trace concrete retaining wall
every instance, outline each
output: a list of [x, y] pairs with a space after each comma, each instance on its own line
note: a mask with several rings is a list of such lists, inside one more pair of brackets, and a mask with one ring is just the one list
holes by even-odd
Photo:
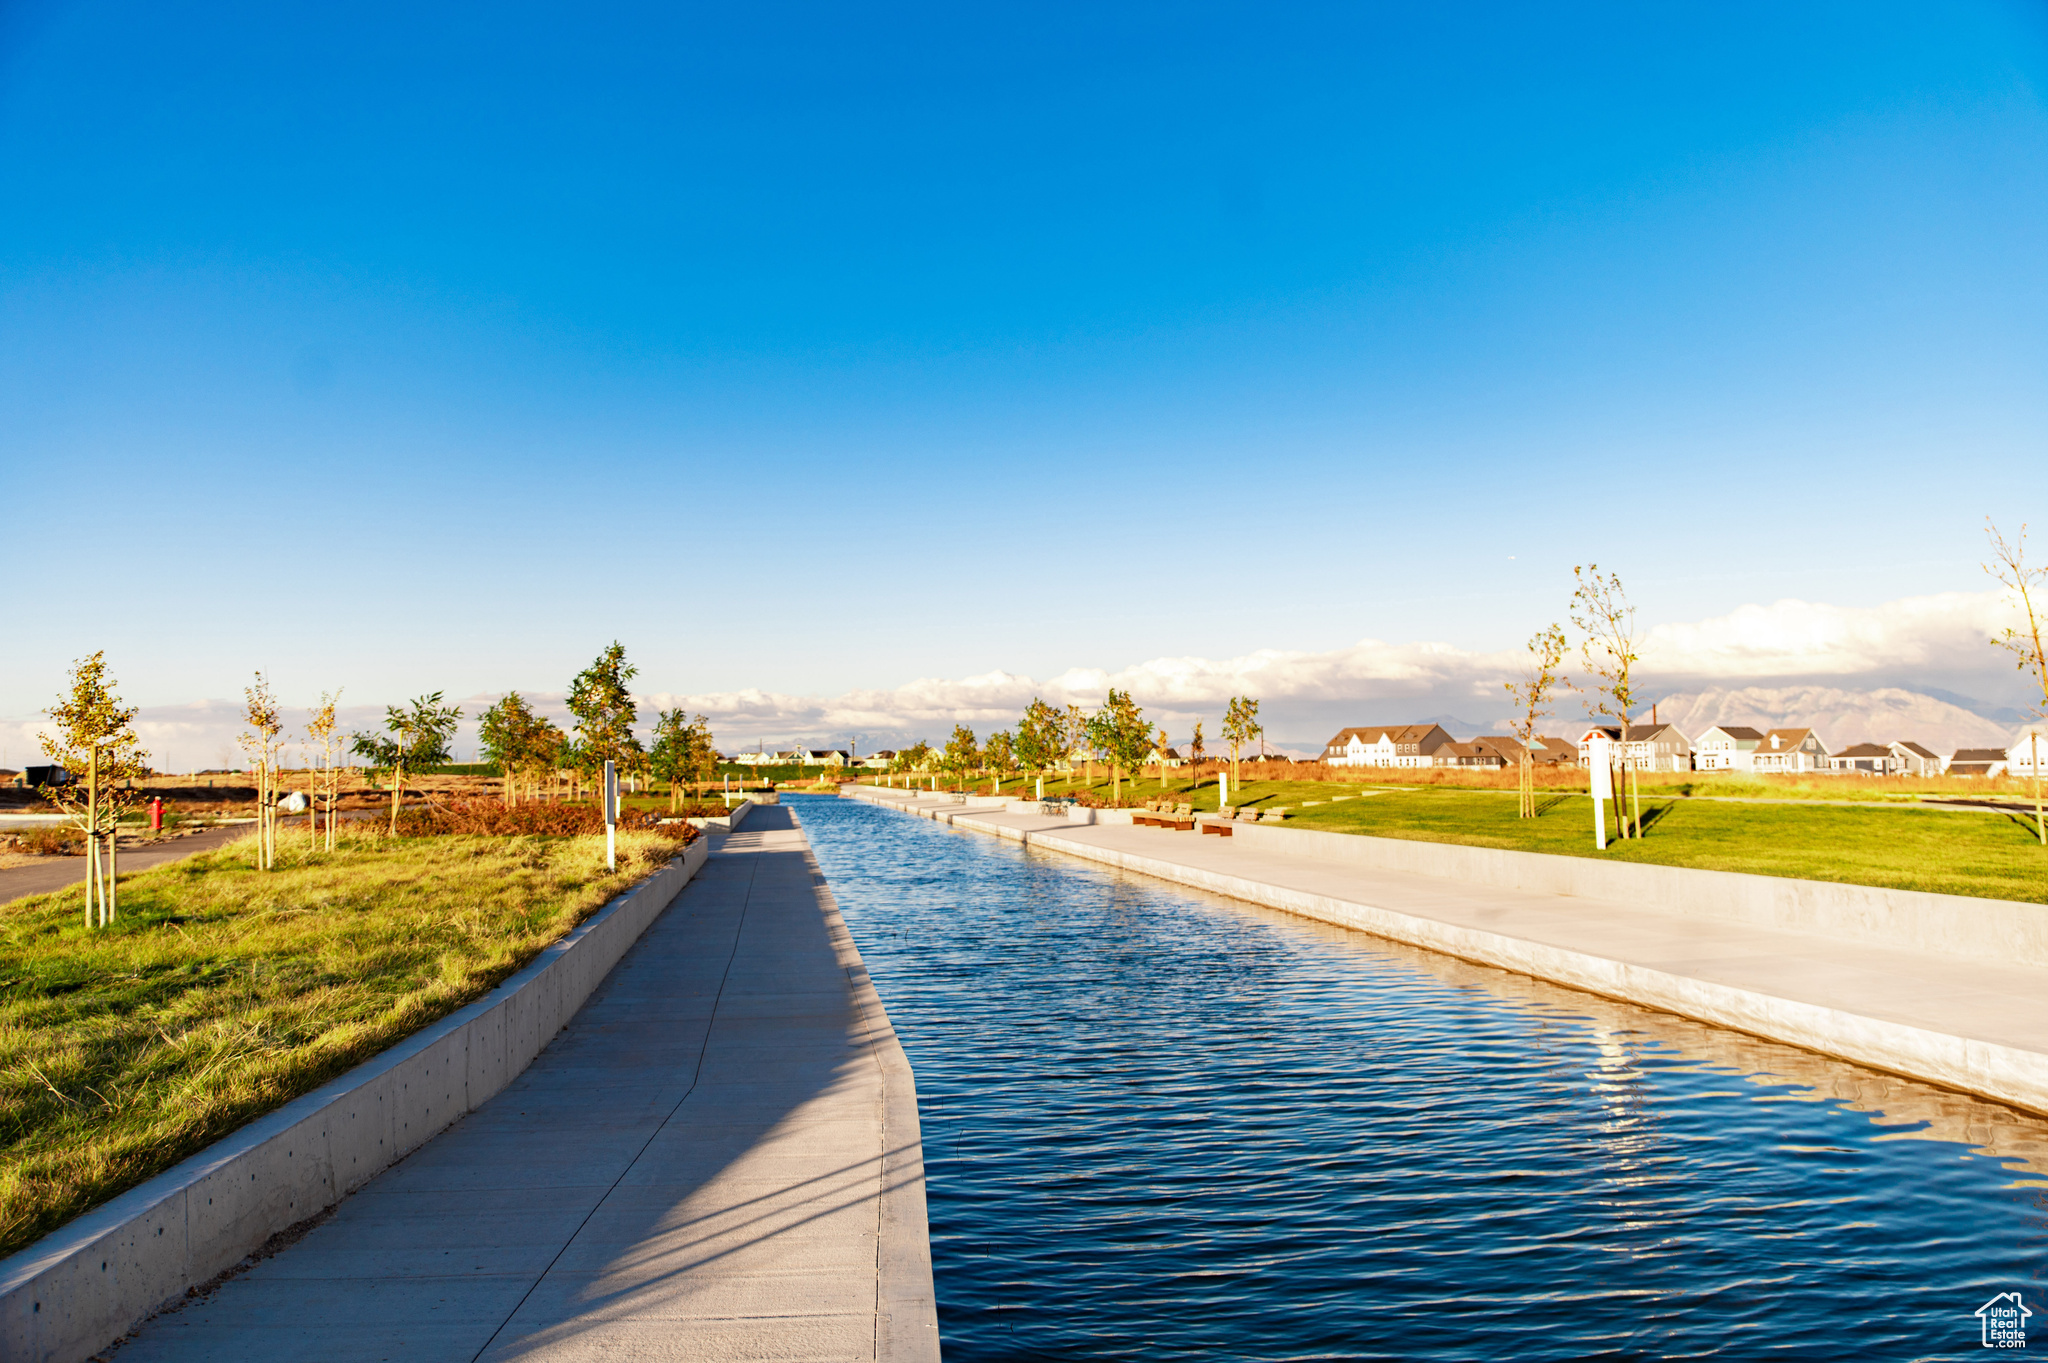
[[709, 840], [699, 838], [677, 860], [604, 908], [496, 990], [321, 1088], [292, 1102], [0, 1263], [0, 1357], [15, 1363], [77, 1363], [113, 1342], [156, 1308], [234, 1265], [271, 1236], [329, 1207], [503, 1089], [541, 1052], [708, 858]]
[[2048, 905], [1755, 875], [1373, 837], [1271, 825], [1233, 824], [1238, 845], [1282, 855], [1455, 879], [1466, 884], [1608, 900], [1774, 928], [1804, 931], [1875, 945], [2029, 965], [2048, 965]]
[[738, 828], [757, 803], [755, 799], [749, 798], [730, 808], [724, 816], [691, 816], [685, 821], [702, 830], [730, 832]]

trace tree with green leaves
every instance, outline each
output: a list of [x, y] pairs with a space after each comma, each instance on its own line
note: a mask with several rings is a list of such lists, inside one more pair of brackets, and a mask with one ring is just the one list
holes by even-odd
[[[132, 798], [121, 784], [147, 774], [147, 756], [131, 726], [138, 710], [121, 703], [100, 651], [74, 664], [69, 693], [44, 712], [58, 732], [40, 734], [41, 749], [73, 780], [39, 786], [40, 793], [63, 812], [85, 833], [88, 859], [85, 882], [85, 924], [89, 929], [112, 925], [117, 914], [117, 834], [119, 819]], [[107, 842], [106, 857], [101, 856], [102, 838]]]
[[1638, 701], [1632, 670], [1639, 657], [1636, 651], [1634, 613], [1618, 574], [1602, 574], [1595, 563], [1574, 567], [1575, 588], [1570, 617], [1575, 628], [1585, 635], [1581, 651], [1586, 670], [1593, 677], [1596, 713], [1617, 721], [1621, 741], [1614, 749], [1621, 763], [1633, 813], [1623, 804], [1622, 787], [1616, 784], [1615, 796], [1618, 830], [1622, 838], [1641, 838], [1640, 797], [1635, 763], [1626, 759], [1631, 734], [1631, 714]]
[[1003, 782], [1017, 767], [1015, 741], [1009, 731], [997, 731], [988, 738], [982, 747], [982, 760], [985, 767], [994, 776], [995, 786], [991, 794], [999, 794]]
[[538, 716], [517, 691], [508, 694], [481, 715], [478, 732], [479, 744], [483, 758], [499, 767], [502, 779], [503, 802], [509, 806], [518, 803], [518, 784], [521, 776], [531, 770], [538, 755], [534, 749], [539, 726], [547, 722]]
[[[2048, 589], [2048, 569], [2027, 566], [2024, 557], [2025, 523], [2010, 545], [1987, 517], [1987, 534], [1992, 544], [1994, 562], [1983, 566], [2015, 598], [2025, 622], [2019, 627], [2009, 627], [1990, 642], [2015, 656], [2020, 672], [2031, 671], [2040, 696], [2033, 708], [2035, 720], [2048, 719], [2048, 647], [2044, 647], [2044, 605], [2034, 599]], [[2037, 722], [2027, 736], [2038, 839], [2048, 847], [2048, 821], [2044, 821], [2041, 779], [2043, 756], [2040, 727]]]
[[407, 773], [450, 761], [449, 746], [462, 713], [459, 707], [441, 705], [443, 693], [438, 691], [412, 700], [410, 707], [388, 706], [384, 734], [353, 734], [350, 750], [372, 767], [390, 771], [393, 797], [390, 830], [395, 836]]
[[980, 761], [980, 750], [976, 736], [972, 730], [964, 725], [956, 725], [941, 755], [940, 766], [957, 782], [964, 782], [968, 773], [976, 769]]
[[931, 767], [935, 754], [929, 743], [921, 739], [910, 747], [899, 750], [890, 767], [891, 772], [906, 774], [914, 774], [926, 771]]
[[1531, 747], [1535, 739], [1538, 722], [1551, 713], [1549, 707], [1556, 692], [1570, 685], [1559, 666], [1569, 645], [1562, 627], [1554, 622], [1531, 637], [1527, 645], [1531, 658], [1521, 680], [1504, 683], [1505, 689], [1524, 714], [1509, 725], [1523, 748], [1520, 761], [1519, 817], [1534, 818], [1536, 814]]
[[[336, 761], [339, 749], [337, 705], [341, 693], [338, 689], [334, 694], [322, 693], [320, 706], [314, 710], [307, 727], [308, 739], [320, 745], [320, 793], [326, 803], [326, 828], [325, 849], [330, 852], [335, 851], [336, 833], [336, 809], [339, 791], [339, 772]], [[318, 835], [316, 829], [314, 850], [318, 850]]]
[[1231, 697], [1227, 704], [1221, 734], [1229, 749], [1231, 768], [1231, 784], [1233, 791], [1241, 789], [1240, 756], [1242, 749], [1265, 733], [1258, 719], [1259, 701], [1253, 697]]
[[1069, 703], [1063, 714], [1063, 758], [1071, 775], [1075, 755], [1088, 755], [1090, 760], [1087, 775], [1087, 784], [1093, 785], [1092, 755], [1089, 745], [1089, 727], [1090, 717], [1079, 704]]
[[1154, 740], [1158, 763], [1160, 788], [1163, 792], [1168, 786], [1168, 774], [1172, 751], [1168, 733], [1163, 724], [1157, 728]]
[[627, 685], [638, 673], [626, 660], [624, 648], [616, 640], [571, 682], [567, 704], [576, 721], [577, 741], [574, 752], [580, 769], [591, 779], [596, 779], [608, 759], [622, 769], [644, 750], [632, 730], [638, 713]]
[[1190, 741], [1190, 766], [1193, 785], [1193, 789], [1199, 789], [1201, 778], [1201, 764], [1205, 754], [1205, 739], [1201, 721], [1197, 720], [1194, 724]]
[[703, 779], [707, 751], [715, 769], [715, 751], [711, 747], [708, 720], [703, 715], [692, 721], [684, 708], [658, 711], [649, 765], [656, 778], [669, 781], [672, 812], [679, 808], [683, 783]]
[[1120, 779], [1126, 771], [1134, 773], [1141, 767], [1152, 746], [1152, 725], [1142, 719], [1142, 711], [1132, 700], [1129, 693], [1111, 688], [1103, 706], [1089, 719], [1088, 740], [1092, 747], [1101, 752], [1111, 767], [1113, 801], [1120, 802]]
[[1060, 710], [1035, 697], [1019, 720], [1012, 743], [1014, 756], [1019, 765], [1028, 772], [1041, 773], [1056, 765], [1065, 754], [1065, 719]]

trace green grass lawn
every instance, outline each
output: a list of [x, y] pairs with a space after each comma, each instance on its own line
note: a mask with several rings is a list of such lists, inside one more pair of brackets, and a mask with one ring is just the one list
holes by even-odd
[[485, 994], [629, 884], [666, 861], [678, 844], [650, 833], [621, 833], [619, 874], [605, 872], [603, 837], [433, 837], [386, 839], [366, 829], [348, 831], [337, 853], [308, 856], [295, 839], [284, 839], [278, 870], [255, 872], [246, 841], [121, 879], [118, 924], [96, 932], [82, 927], [82, 890], [34, 897], [0, 907], [0, 1254], [7, 1254]]
[[[1646, 836], [1599, 851], [1593, 847], [1591, 800], [1582, 794], [1539, 792], [1539, 818], [1517, 819], [1515, 792], [1431, 786], [1406, 787], [1303, 781], [1247, 783], [1232, 804], [1289, 808], [1288, 826], [1339, 832], [2036, 902], [2048, 902], [2048, 856], [2026, 816], [1875, 806], [1735, 802], [1643, 794]], [[1217, 788], [1211, 780], [1197, 790], [1151, 778], [1124, 783], [1125, 797], [1174, 799], [1208, 812], [1217, 809]], [[1047, 793], [1110, 793], [1107, 781], [1092, 785], [1046, 784]]]

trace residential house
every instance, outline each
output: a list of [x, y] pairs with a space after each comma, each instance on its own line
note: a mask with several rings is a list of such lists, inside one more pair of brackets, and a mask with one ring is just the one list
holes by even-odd
[[1640, 771], [1687, 771], [1692, 769], [1692, 748], [1684, 734], [1671, 725], [1653, 724], [1629, 726], [1625, 739], [1619, 726], [1596, 726], [1583, 734], [1579, 743], [1579, 760], [1581, 765], [1590, 765], [1591, 743], [1596, 734], [1605, 735], [1609, 741], [1622, 745], [1621, 761], [1624, 767]]
[[1511, 738], [1484, 736], [1468, 742], [1455, 741], [1439, 750], [1440, 764], [1466, 769], [1496, 770], [1519, 765], [1523, 747]]
[[1895, 774], [1895, 755], [1891, 746], [1865, 742], [1852, 745], [1830, 756], [1829, 767], [1836, 772], [1850, 774], [1885, 775]]
[[846, 750], [833, 749], [817, 750], [805, 749], [801, 751], [801, 764], [808, 766], [842, 767], [851, 764], [851, 753]]
[[2006, 774], [2008, 767], [2008, 755], [2005, 749], [1984, 748], [1980, 749], [1958, 749], [1950, 757], [1944, 768], [1944, 774], [1955, 776], [1993, 778]]
[[1332, 766], [1414, 768], [1441, 765], [1438, 754], [1454, 741], [1440, 725], [1422, 725], [1354, 727], [1342, 730], [1326, 744], [1321, 760]]
[[1560, 737], [1535, 735], [1529, 749], [1534, 764], [1541, 766], [1580, 766], [1580, 751], [1578, 745]]
[[1917, 742], [1897, 740], [1888, 745], [1893, 756], [1895, 773], [1913, 776], [1928, 776], [1941, 774], [1942, 768], [1942, 758]]
[[1729, 725], [1713, 727], [1701, 734], [1693, 745], [1695, 769], [1705, 771], [1748, 771], [1752, 769], [1752, 760], [1755, 750], [1766, 742], [1765, 734], [1753, 728]]
[[1758, 773], [1809, 774], [1828, 770], [1829, 753], [1826, 747], [1811, 729], [1770, 729], [1752, 755], [1752, 770]]
[[2009, 774], [2028, 777], [2039, 775], [2048, 776], [2048, 727], [2031, 725], [2022, 729], [2007, 748]]
[[879, 750], [861, 759], [859, 765], [866, 769], [879, 770], [886, 770], [892, 763], [896, 756], [896, 750]]

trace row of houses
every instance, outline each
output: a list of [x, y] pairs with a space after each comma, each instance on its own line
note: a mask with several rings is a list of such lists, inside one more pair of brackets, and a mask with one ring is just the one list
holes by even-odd
[[[1624, 765], [1644, 771], [1713, 771], [1791, 774], [2000, 776], [2008, 773], [2031, 777], [2037, 758], [2048, 776], [2048, 730], [2035, 742], [2030, 734], [2011, 750], [1961, 748], [1944, 757], [1916, 741], [1860, 742], [1834, 753], [1812, 728], [1757, 729], [1743, 726], [1714, 726], [1692, 740], [1674, 726], [1654, 722], [1646, 725], [1588, 727], [1576, 741], [1537, 735], [1526, 748], [1535, 765], [1585, 765], [1597, 735], [1619, 746]], [[1451, 767], [1496, 768], [1520, 765], [1525, 748], [1521, 742], [1506, 736], [1482, 736], [1469, 741], [1456, 740], [1438, 724], [1346, 727], [1326, 743], [1321, 760], [1332, 766], [1403, 768]]]

